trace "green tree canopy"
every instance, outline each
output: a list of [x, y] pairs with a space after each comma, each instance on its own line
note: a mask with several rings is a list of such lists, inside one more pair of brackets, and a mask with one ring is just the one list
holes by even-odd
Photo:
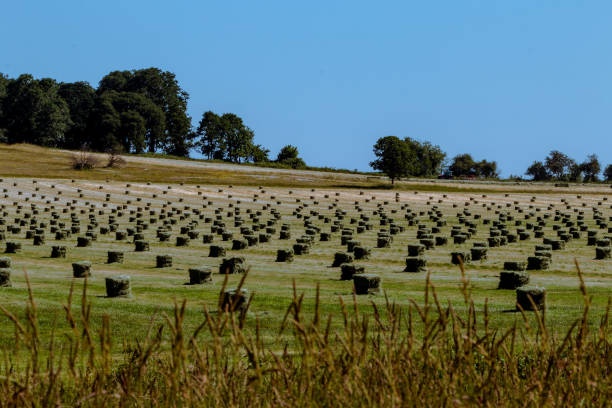
[[544, 181], [550, 179], [550, 175], [545, 165], [540, 161], [535, 161], [527, 170], [525, 174], [532, 177], [533, 181]]
[[584, 177], [585, 181], [590, 182], [598, 181], [598, 177], [601, 170], [601, 166], [599, 162], [598, 158], [596, 154], [592, 154], [586, 157], [588, 158], [584, 162], [580, 164], [580, 170], [584, 173]]
[[566, 155], [557, 150], [553, 150], [548, 155], [545, 160], [545, 166], [551, 175], [558, 179], [562, 179], [569, 175], [571, 168], [574, 163], [574, 161]]
[[371, 168], [382, 172], [390, 178], [392, 183], [397, 179], [410, 175], [413, 170], [413, 165], [415, 158], [415, 152], [411, 150], [407, 143], [394, 136], [387, 136], [378, 139], [373, 148], [376, 159], [370, 163]]

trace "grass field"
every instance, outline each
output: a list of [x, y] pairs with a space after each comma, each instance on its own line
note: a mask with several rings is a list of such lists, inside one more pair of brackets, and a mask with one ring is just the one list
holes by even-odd
[[[12, 287], [0, 289], [0, 306], [26, 328], [32, 320], [25, 271], [36, 303], [36, 324], [21, 333], [7, 317], [0, 323], [0, 344], [5, 353], [4, 369], [28, 370], [32, 360], [32, 338], [36, 337], [36, 352], [41, 360], [54, 358], [50, 343], [85, 341], [80, 328], [103, 334], [100, 340], [111, 364], [119, 366], [150, 337], [151, 328], [166, 327], [156, 344], [156, 355], [163, 361], [177, 360], [177, 337], [171, 323], [180, 320], [181, 333], [194, 333], [206, 320], [206, 313], [215, 321], [225, 315], [218, 308], [219, 293], [226, 287], [236, 287], [244, 276], [219, 274], [220, 258], [208, 257], [210, 245], [225, 246], [228, 256], [244, 256], [250, 269], [243, 285], [253, 295], [242, 331], [233, 328], [216, 334], [210, 320], [197, 339], [240, 365], [247, 356], [253, 362], [243, 335], [256, 337], [256, 349], [290, 353], [311, 349], [314, 332], [298, 330], [301, 322], [318, 322], [321, 332], [346, 333], [347, 326], [355, 336], [388, 336], [398, 309], [403, 311], [403, 328], [395, 336], [398, 345], [407, 338], [426, 345], [435, 326], [451, 340], [454, 332], [440, 316], [458, 316], [456, 321], [486, 360], [498, 336], [518, 325], [517, 337], [523, 338], [511, 355], [540, 346], [544, 335], [560, 343], [578, 321], [596, 334], [608, 307], [612, 277], [612, 259], [595, 260], [595, 247], [587, 245], [587, 230], [597, 230], [600, 239], [608, 235], [607, 225], [596, 225], [593, 208], [607, 221], [612, 212], [606, 186], [581, 186], [577, 190], [558, 192], [551, 186], [520, 186], [497, 184], [476, 187], [436, 184], [434, 192], [406, 182], [399, 190], [367, 189], [362, 179], [344, 179], [342, 175], [310, 175], [310, 181], [257, 179], [251, 174], [164, 166], [162, 161], [145, 168], [137, 162], [120, 169], [77, 172], [65, 167], [69, 156], [23, 147], [0, 147], [1, 198], [4, 241], [21, 243], [22, 251], [11, 255]], [[544, 237], [557, 238], [556, 226], [567, 229], [554, 214], [567, 215], [575, 225], [584, 224], [580, 237], [568, 240], [565, 249], [553, 251], [550, 269], [529, 271], [531, 284], [546, 288], [546, 310], [541, 313], [515, 311], [516, 291], [496, 289], [505, 261], [525, 261], [542, 241], [526, 226], [542, 216]], [[331, 268], [335, 252], [348, 250], [341, 242], [341, 228], [331, 234], [331, 241], [320, 241], [320, 232], [330, 232], [333, 222], [353, 231], [353, 238], [372, 251], [369, 259], [354, 262], [382, 278], [381, 294], [353, 296], [353, 282], [340, 280], [340, 268]], [[432, 229], [431, 211], [438, 209], [446, 222], [434, 235], [450, 237], [453, 226], [467, 227], [459, 222], [459, 215], [474, 223], [475, 232], [465, 243], [436, 246], [425, 253], [428, 273], [403, 272], [408, 245], [417, 243], [418, 224]], [[465, 275], [450, 260], [452, 251], [469, 251], [475, 241], [487, 242], [492, 225], [484, 223], [498, 219], [501, 213], [513, 217], [504, 223], [510, 234], [522, 227], [532, 234], [530, 239], [488, 249], [488, 260], [465, 263]], [[235, 238], [242, 238], [241, 228], [234, 224], [237, 215], [257, 235], [271, 226], [270, 241], [236, 251], [216, 233], [212, 244], [203, 244], [201, 236], [211, 232], [212, 221], [218, 218]], [[85, 298], [91, 309], [74, 327], [67, 315], [68, 296], [73, 284], [72, 311], [80, 316], [84, 279], [73, 279], [71, 263], [86, 260], [93, 264]], [[277, 249], [288, 249], [309, 230], [315, 231], [310, 253], [296, 256], [292, 263], [275, 262]], [[107, 298], [105, 290], [105, 276], [130, 275], [133, 298]], [[133, 231], [150, 244], [150, 251], [134, 252], [133, 234], [118, 242], [113, 231], [103, 234], [99, 227], [109, 227], [109, 216], [115, 216], [117, 231]], [[188, 269], [201, 266], [213, 268], [212, 283], [188, 286]], [[389, 248], [377, 248], [377, 234], [383, 229], [389, 231], [390, 220], [405, 231], [394, 234]], [[359, 316], [389, 321], [366, 335], [354, 310], [360, 309]], [[184, 248], [174, 245], [182, 226], [200, 234]], [[51, 228], [78, 226], [79, 232], [57, 242]], [[89, 247], [76, 247], [76, 238], [89, 230], [98, 236]], [[44, 245], [35, 246], [25, 232], [39, 227], [46, 238]], [[467, 399], [440, 403], [454, 405], [478, 403], [476, 391], [463, 389]], [[126, 258], [122, 264], [106, 264], [108, 250], [123, 251]], [[173, 257], [173, 267], [155, 268], [155, 257], [165, 253]], [[51, 246], [66, 245], [67, 258], [50, 258]], [[171, 239], [160, 243], [156, 230], [167, 222]], [[409, 404], [417, 396], [378, 401], [379, 404]], [[487, 346], [469, 330], [471, 319], [475, 322], [473, 329], [487, 332]], [[291, 240], [278, 239], [282, 224], [289, 225]], [[587, 298], [583, 296], [575, 262], [581, 267]], [[544, 390], [529, 390], [529, 384], [520, 389], [536, 394], [534, 405]], [[325, 346], [310, 356], [325, 359]], [[226, 405], [240, 405], [247, 400], [225, 400]], [[372, 228], [358, 233], [359, 220]], [[4, 378], [4, 387], [15, 392], [15, 385]], [[185, 301], [184, 314], [178, 313], [175, 305]], [[350, 343], [339, 347], [349, 351], [358, 346]], [[405, 217], [406, 213], [415, 213], [412, 224]], [[432, 290], [440, 304], [434, 307]], [[386, 225], [381, 225], [381, 214], [387, 217]], [[276, 222], [271, 209], [281, 214]], [[246, 390], [252, 379], [244, 378]], [[352, 188], [337, 187], [353, 182]], [[384, 350], [396, 350], [388, 343]], [[18, 232], [11, 227], [22, 224]], [[264, 406], [272, 400], [258, 401]]]

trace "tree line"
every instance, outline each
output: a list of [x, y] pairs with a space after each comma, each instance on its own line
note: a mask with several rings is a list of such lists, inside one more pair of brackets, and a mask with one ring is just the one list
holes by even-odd
[[459, 178], [466, 177], [497, 178], [499, 174], [496, 162], [487, 160], [475, 161], [470, 154], [461, 154], [456, 156], [448, 163], [445, 152], [440, 147], [429, 142], [420, 142], [408, 137], [401, 139], [396, 136], [387, 136], [378, 139], [373, 148], [376, 159], [369, 164], [374, 169], [382, 172], [390, 178], [392, 182], [403, 177], [435, 177], [450, 178], [455, 177]]
[[[187, 157], [193, 149], [199, 150], [206, 158], [237, 162], [270, 162], [269, 150], [254, 142], [254, 133], [237, 114], [227, 113], [219, 115], [209, 111], [203, 114], [196, 130], [192, 128], [192, 119], [187, 113], [189, 94], [181, 88], [174, 74], [157, 68], [149, 68], [137, 70], [111, 72], [103, 77], [96, 88], [85, 82], [63, 83], [50, 78], [35, 79], [31, 74], [23, 74], [14, 79], [0, 73], [0, 143], [28, 143], [43, 146], [70, 149], [79, 149], [85, 146], [94, 151], [121, 151], [127, 153], [160, 152], [172, 155]], [[275, 161], [284, 166], [305, 167], [304, 161], [298, 157], [296, 146], [287, 145], [281, 151]]]
[[[596, 154], [588, 155], [584, 162], [578, 163], [567, 155], [557, 150], [552, 150], [543, 161], [534, 161], [525, 172], [526, 175], [531, 177], [534, 181], [547, 181], [552, 180], [582, 182], [597, 182], [602, 169], [601, 165]], [[612, 163], [603, 170], [603, 176], [606, 181], [612, 181]]]

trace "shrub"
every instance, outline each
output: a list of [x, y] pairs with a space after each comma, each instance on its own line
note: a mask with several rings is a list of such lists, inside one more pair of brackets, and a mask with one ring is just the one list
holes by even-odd
[[88, 150], [87, 146], [83, 146], [78, 153], [74, 153], [71, 159], [72, 163], [72, 168], [76, 170], [90, 170], [98, 166], [99, 162], [98, 158]]

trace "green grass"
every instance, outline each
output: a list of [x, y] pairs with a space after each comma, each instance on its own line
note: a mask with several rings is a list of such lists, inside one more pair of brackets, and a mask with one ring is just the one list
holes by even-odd
[[[52, 339], [76, 341], [64, 309], [72, 284], [76, 285], [71, 302], [74, 314], [81, 311], [83, 280], [72, 280], [71, 262], [91, 260], [93, 275], [87, 282], [86, 302], [92, 306], [86, 323], [94, 334], [103, 329], [107, 315], [109, 319], [108, 355], [116, 365], [130, 357], [124, 348], [145, 340], [151, 327], [165, 326], [157, 344], [160, 362], [171, 359], [177, 344], [165, 316], [175, 316], [175, 304], [187, 301], [180, 323], [184, 333], [193, 333], [205, 320], [205, 308], [216, 318], [222, 315], [217, 309], [219, 295], [224, 286], [224, 276], [215, 272], [212, 284], [188, 286], [188, 267], [205, 265], [217, 272], [221, 259], [208, 257], [209, 245], [193, 239], [188, 247], [173, 246], [180, 227], [197, 219], [196, 230], [207, 234], [211, 226], [195, 215], [182, 221], [176, 213], [171, 242], [159, 242], [155, 236], [163, 203], [170, 202], [166, 209], [187, 207], [201, 209], [203, 216], [215, 218], [214, 209], [220, 208], [228, 230], [240, 235], [227, 213], [239, 205], [245, 225], [252, 226], [247, 210], [262, 211], [261, 221], [272, 219], [266, 203], [282, 212], [271, 242], [239, 251], [228, 251], [228, 256], [244, 255], [251, 268], [244, 285], [254, 296], [244, 323], [244, 336], [257, 336], [263, 350], [298, 352], [304, 347], [304, 337], [296, 336], [291, 319], [287, 330], [280, 332], [289, 306], [296, 301], [294, 293], [305, 296], [299, 308], [302, 321], [312, 321], [319, 312], [323, 323], [331, 316], [330, 332], [339, 334], [345, 329], [343, 302], [349, 318], [354, 318], [352, 281], [339, 281], [340, 269], [330, 267], [335, 252], [342, 249], [339, 232], [333, 234], [330, 242], [316, 242], [309, 255], [296, 256], [293, 263], [274, 263], [277, 248], [289, 248], [305, 231], [304, 220], [293, 215], [298, 206], [303, 206], [302, 214], [308, 215], [313, 210], [334, 220], [332, 204], [347, 212], [341, 221], [345, 227], [357, 227], [349, 221], [363, 213], [370, 216], [374, 229], [353, 236], [367, 247], [375, 247], [379, 221], [379, 207], [407, 231], [395, 235], [391, 248], [373, 249], [370, 259], [356, 262], [383, 278], [384, 295], [355, 297], [361, 315], [374, 319], [374, 306], [384, 319], [393, 317], [389, 303], [415, 315], [410, 336], [421, 343], [431, 333], [428, 321], [416, 319], [417, 309], [431, 305], [433, 289], [442, 306], [452, 308], [462, 320], [472, 312], [479, 328], [502, 333], [526, 321], [533, 330], [522, 332], [526, 341], [515, 347], [526, 350], [541, 339], [537, 314], [515, 312], [515, 291], [497, 290], [498, 276], [504, 261], [525, 260], [542, 240], [534, 239], [489, 249], [488, 260], [466, 264], [466, 282], [458, 267], [450, 264], [450, 251], [470, 249], [473, 241], [486, 241], [490, 225], [483, 225], [483, 218], [497, 218], [495, 211], [508, 211], [518, 218], [539, 207], [538, 215], [558, 209], [574, 215], [573, 208], [585, 211], [586, 226], [608, 235], [595, 225], [590, 208], [597, 206], [607, 219], [611, 206], [601, 196], [568, 194], [541, 195], [532, 203], [530, 194], [489, 192], [487, 197], [454, 191], [412, 193], [400, 191], [400, 203], [395, 203], [396, 190], [374, 189], [361, 193], [351, 188], [293, 188], [265, 187], [265, 193], [251, 186], [190, 185], [145, 183], [112, 181], [44, 179], [5, 178], [0, 184], [3, 218], [8, 226], [31, 211], [30, 204], [37, 203], [37, 222], [50, 223], [51, 204], [69, 228], [71, 211], [80, 219], [81, 233], [59, 242], [47, 231], [45, 246], [36, 246], [24, 238], [27, 226], [18, 234], [6, 233], [6, 240], [23, 243], [23, 251], [12, 255], [13, 288], [0, 288], [0, 307], [23, 321], [28, 315], [28, 289], [23, 271], [27, 271], [37, 310], [37, 335], [41, 344], [49, 345]], [[591, 301], [584, 325], [596, 329], [606, 313], [612, 276], [612, 260], [594, 261], [594, 247], [586, 245], [586, 232], [581, 239], [570, 241], [563, 251], [554, 251], [550, 270], [530, 272], [532, 284], [547, 287], [547, 308], [543, 317], [549, 335], [560, 341], [584, 313], [585, 305], [574, 260], [579, 262]], [[432, 226], [426, 211], [437, 204], [447, 221], [440, 234], [448, 235], [466, 201], [472, 214], [479, 214], [477, 233], [466, 244], [437, 247], [425, 253], [430, 274], [402, 272], [409, 242], [416, 243], [416, 226], [408, 226], [401, 206], [408, 205], [418, 216], [419, 222]], [[158, 221], [142, 232], [151, 245], [151, 252], [134, 252], [132, 241], [115, 241], [114, 234], [100, 235], [90, 248], [76, 248], [76, 237], [86, 232], [89, 212], [79, 213], [95, 203], [98, 226], [106, 225], [111, 206], [126, 206], [123, 217], [118, 217], [118, 231], [135, 227], [131, 212], [150, 203]], [[226, 350], [232, 363], [245, 361], [245, 346], [235, 333], [226, 332], [219, 338], [212, 329], [201, 332], [202, 348], [218, 341], [237, 350]], [[132, 278], [133, 299], [106, 299], [104, 277], [128, 273]], [[15, 328], [5, 317], [0, 327], [0, 346], [11, 353], [13, 363], [22, 368], [28, 365], [30, 354], [16, 351]], [[156, 254], [171, 254], [175, 260], [172, 268], [154, 268]], [[105, 264], [108, 249], [125, 251], [124, 264]], [[67, 245], [66, 259], [49, 259], [51, 245]], [[277, 239], [282, 222], [291, 226], [292, 240]], [[313, 214], [311, 221], [325, 232], [331, 227]], [[227, 287], [236, 287], [243, 276], [229, 275]], [[545, 237], [555, 237], [550, 218], [545, 228]], [[43, 358], [52, 358], [47, 346], [38, 351]], [[338, 347], [326, 351], [343, 360]], [[502, 209], [482, 207], [482, 203], [502, 205]], [[524, 213], [515, 211], [513, 202], [517, 200]], [[216, 236], [214, 244], [231, 245]], [[63, 214], [67, 201], [75, 208]], [[406, 326], [399, 338], [409, 338]], [[561, 197], [573, 206], [566, 210]], [[514, 222], [507, 222], [508, 229], [515, 230]], [[106, 192], [112, 195], [109, 202], [104, 201]], [[546, 210], [550, 202], [556, 204], [553, 210]], [[439, 314], [430, 308], [432, 320]], [[60, 201], [52, 200], [61, 190]], [[425, 296], [428, 278], [430, 295]], [[467, 288], [471, 303], [465, 301]], [[142, 219], [150, 221], [147, 211]], [[357, 200], [362, 211], [354, 207]], [[202, 208], [210, 200], [214, 204]]]

